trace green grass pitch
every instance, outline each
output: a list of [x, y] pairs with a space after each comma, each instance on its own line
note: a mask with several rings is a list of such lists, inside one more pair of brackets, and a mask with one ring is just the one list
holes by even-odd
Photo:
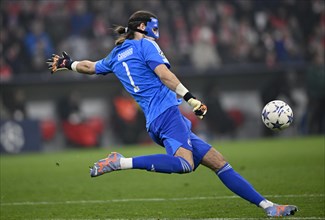
[[[89, 166], [99, 159], [103, 158], [111, 151], [118, 151], [127, 157], [158, 153], [164, 153], [164, 149], [158, 146], [153, 146], [133, 146], [108, 149], [74, 150], [52, 153], [13, 155], [1, 155], [1, 202], [0, 219], [6, 220], [15, 219], [238, 219], [261, 219], [266, 218], [262, 210], [232, 194], [220, 181], [214, 173], [201, 165], [195, 172], [188, 174], [162, 174], [136, 170], [130, 170], [111, 173], [95, 178], [89, 178]], [[296, 204], [299, 208], [299, 212], [287, 219], [325, 219], [324, 136], [304, 137], [289, 139], [283, 138], [237, 141], [214, 142], [214, 147], [222, 152], [232, 166], [253, 185], [256, 189], [270, 200], [281, 204]]]

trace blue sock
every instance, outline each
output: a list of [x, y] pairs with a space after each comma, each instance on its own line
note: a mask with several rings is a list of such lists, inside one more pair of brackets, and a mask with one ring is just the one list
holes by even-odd
[[258, 206], [260, 202], [265, 199], [253, 188], [253, 186], [235, 171], [233, 169], [227, 162], [220, 170], [216, 172], [216, 173], [220, 179], [224, 184], [226, 186], [233, 192], [244, 199]]
[[174, 157], [169, 155], [161, 154], [155, 154], [157, 155], [153, 155], [134, 157], [133, 160], [133, 169], [146, 169], [147, 171], [151, 171], [163, 173], [188, 173], [192, 171], [192, 167], [190, 165], [186, 160], [181, 157]]

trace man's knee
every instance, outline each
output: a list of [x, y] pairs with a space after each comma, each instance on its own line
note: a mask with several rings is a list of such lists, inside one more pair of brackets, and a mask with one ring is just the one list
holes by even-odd
[[192, 172], [194, 168], [194, 164], [193, 162], [191, 163], [182, 157], [176, 157], [180, 160], [182, 167], [181, 171], [178, 173], [188, 173]]
[[194, 170], [194, 166], [193, 155], [191, 151], [182, 147], [180, 147], [176, 152], [174, 156], [179, 158], [182, 164], [183, 170], [183, 171], [179, 173], [189, 173], [193, 171]]
[[209, 168], [214, 171], [216, 171], [223, 167], [226, 163], [226, 161], [224, 157], [216, 150], [213, 148], [211, 148], [206, 154], [203, 158], [201, 162], [201, 164]]

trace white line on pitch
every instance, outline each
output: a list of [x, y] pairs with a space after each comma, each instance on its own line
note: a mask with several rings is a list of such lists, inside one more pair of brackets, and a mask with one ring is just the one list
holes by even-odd
[[[9, 206], [30, 205], [48, 205], [69, 204], [80, 204], [101, 203], [111, 203], [132, 202], [151, 202], [172, 201], [177, 201], [198, 200], [205, 200], [226, 199], [236, 199], [241, 197], [235, 196], [216, 196], [214, 197], [194, 197], [172, 198], [144, 198], [126, 199], [122, 199], [100, 200], [86, 200], [64, 201], [59, 201], [55, 202], [51, 201], [44, 201], [34, 202], [30, 201], [20, 202], [1, 202], [1, 206]], [[269, 198], [288, 198], [293, 197], [291, 198], [312, 197], [324, 197], [325, 195], [325, 194], [301, 194], [299, 195], [267, 195], [264, 197]]]

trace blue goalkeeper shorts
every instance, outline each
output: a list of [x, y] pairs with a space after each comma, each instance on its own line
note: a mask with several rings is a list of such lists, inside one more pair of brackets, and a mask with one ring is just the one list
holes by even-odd
[[197, 136], [191, 131], [191, 122], [185, 117], [181, 113], [178, 106], [173, 106], [168, 109], [154, 120], [150, 125], [148, 130], [149, 134], [154, 141], [165, 148], [168, 155], [172, 155], [173, 156], [180, 147], [190, 150], [193, 154], [194, 166], [195, 170], [200, 164], [202, 159], [205, 155], [210, 149], [212, 146], [205, 142]]

